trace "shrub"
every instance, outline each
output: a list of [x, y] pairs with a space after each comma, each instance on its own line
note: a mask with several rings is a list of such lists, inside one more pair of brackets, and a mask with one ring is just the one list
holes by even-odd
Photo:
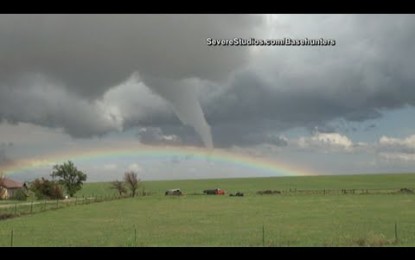
[[11, 199], [16, 200], [22, 201], [26, 201], [28, 196], [26, 192], [24, 191], [26, 190], [20, 189], [16, 191]]
[[4, 220], [7, 219], [12, 218], [15, 216], [13, 214], [7, 213], [0, 213], [0, 220]]
[[56, 182], [54, 181], [50, 181], [43, 178], [39, 179], [36, 179], [32, 182], [30, 186], [30, 190], [34, 192], [37, 199], [41, 200], [46, 199], [62, 199], [64, 198], [63, 191], [62, 187]]
[[273, 190], [266, 190], [262, 191], [258, 191], [257, 194], [264, 195], [280, 194], [281, 194], [281, 192], [277, 190], [271, 191]]
[[401, 188], [399, 192], [401, 193], [412, 194], [415, 192], [411, 189], [407, 188]]

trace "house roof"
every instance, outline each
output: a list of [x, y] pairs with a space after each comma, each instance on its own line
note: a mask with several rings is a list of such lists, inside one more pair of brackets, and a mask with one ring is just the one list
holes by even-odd
[[23, 183], [17, 181], [11, 180], [13, 179], [4, 178], [2, 181], [1, 186], [2, 186], [9, 189], [14, 188], [21, 188], [23, 187]]

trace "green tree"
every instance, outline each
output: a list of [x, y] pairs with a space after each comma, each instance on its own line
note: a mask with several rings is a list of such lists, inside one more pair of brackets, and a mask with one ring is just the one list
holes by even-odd
[[51, 175], [53, 178], [58, 177], [60, 178], [59, 183], [64, 186], [67, 192], [70, 197], [73, 197], [74, 194], [82, 188], [83, 182], [87, 180], [87, 175], [81, 171], [79, 171], [71, 161], [68, 161], [61, 165], [55, 165], [53, 168], [54, 170]]

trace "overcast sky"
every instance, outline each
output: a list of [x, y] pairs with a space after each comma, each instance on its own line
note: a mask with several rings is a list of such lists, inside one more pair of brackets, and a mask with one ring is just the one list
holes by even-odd
[[[0, 168], [26, 160], [59, 152], [93, 150], [122, 143], [205, 147], [252, 155], [303, 167], [317, 174], [343, 174], [389, 172], [415, 172], [415, 15], [131, 15], [1, 15], [0, 19]], [[228, 166], [216, 169], [200, 163], [174, 158], [170, 161], [150, 164], [139, 159], [108, 158], [105, 163], [82, 161], [77, 164], [91, 176], [90, 180], [111, 180], [119, 177], [128, 169], [138, 170], [145, 179], [257, 176], [265, 173], [243, 173], [243, 169]], [[208, 46], [206, 38], [231, 39], [237, 37], [263, 39], [335, 39], [335, 46]], [[15, 175], [20, 179], [49, 174], [47, 168], [36, 168]]]

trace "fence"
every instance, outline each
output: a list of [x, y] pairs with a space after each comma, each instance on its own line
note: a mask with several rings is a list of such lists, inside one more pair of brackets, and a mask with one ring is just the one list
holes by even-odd
[[[395, 221], [390, 223], [390, 231], [384, 234], [378, 233], [370, 234], [362, 230], [359, 234], [355, 234], [349, 238], [345, 238], [340, 233], [338, 237], [343, 239], [330, 241], [325, 240], [323, 235], [319, 241], [303, 243], [300, 239], [296, 239], [293, 235], [282, 234], [278, 229], [271, 228], [265, 224], [259, 225], [257, 231], [253, 233], [245, 240], [239, 240], [237, 246], [269, 247], [311, 246], [403, 246], [412, 245], [415, 238], [413, 226], [411, 223], [403, 222], [399, 223]], [[154, 240], [148, 244], [148, 236], [142, 236], [138, 237], [139, 231], [134, 224], [128, 229], [124, 229], [120, 238], [114, 240], [112, 236], [102, 236], [92, 243], [93, 246], [126, 246], [130, 247], [154, 245]], [[21, 228], [11, 228], [4, 232], [0, 236], [0, 247], [28, 246], [21, 241], [21, 237], [29, 235]], [[79, 246], [84, 244], [75, 244], [80, 241], [70, 241], [69, 245]], [[86, 240], [86, 245], [91, 246], [91, 241]], [[231, 238], [228, 245], [234, 245]], [[233, 230], [226, 230], [222, 232], [228, 233]], [[37, 232], [44, 233], [44, 230], [38, 230]], [[192, 245], [196, 247], [201, 245]], [[188, 246], [186, 245], [177, 245], [180, 246]], [[30, 234], [33, 235], [33, 230]]]
[[269, 195], [273, 194], [282, 195], [367, 195], [388, 194], [415, 194], [413, 189], [404, 188], [398, 189], [400, 188], [394, 189], [314, 189], [300, 189], [293, 188], [286, 190], [271, 190], [257, 191], [256, 194], [263, 195]]
[[107, 195], [105, 196], [77, 197], [69, 199], [63, 200], [50, 200], [38, 201], [22, 202], [10, 204], [0, 204], [0, 220], [10, 218], [16, 217], [24, 215], [34, 214], [50, 210], [54, 210], [67, 207], [80, 205], [84, 205], [88, 204], [114, 200], [119, 199], [128, 198], [131, 196], [125, 196]]

